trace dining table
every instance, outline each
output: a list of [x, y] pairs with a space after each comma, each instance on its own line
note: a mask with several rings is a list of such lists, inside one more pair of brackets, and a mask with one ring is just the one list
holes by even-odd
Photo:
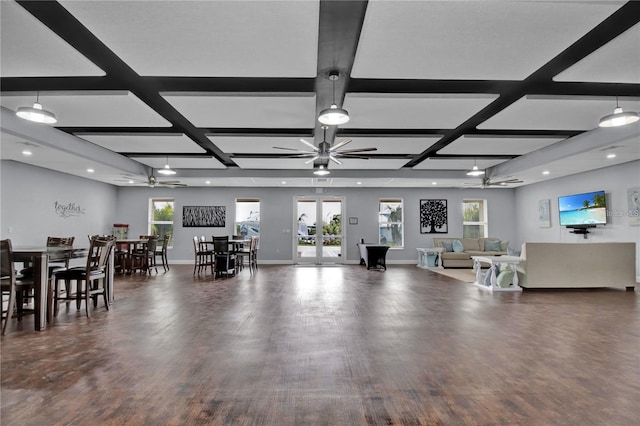
[[[14, 262], [21, 262], [27, 265], [32, 265], [33, 269], [34, 291], [34, 327], [36, 331], [46, 330], [47, 322], [51, 322], [53, 318], [52, 293], [52, 289], [49, 283], [49, 261], [52, 260], [83, 258], [88, 256], [88, 248], [51, 247], [41, 246], [15, 246], [13, 250]], [[106, 285], [110, 292], [108, 296], [109, 303], [111, 303], [113, 294], [113, 256], [110, 256], [110, 265], [107, 269], [107, 281]]]
[[116, 247], [117, 253], [119, 253], [121, 258], [122, 264], [120, 265], [122, 273], [126, 273], [130, 274], [132, 271], [132, 253], [136, 250], [144, 250], [149, 239], [141, 238], [128, 238], [126, 239], [116, 239]]

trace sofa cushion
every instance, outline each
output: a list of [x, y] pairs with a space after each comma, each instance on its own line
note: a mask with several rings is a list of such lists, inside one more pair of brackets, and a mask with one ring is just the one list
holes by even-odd
[[443, 259], [454, 260], [470, 260], [470, 256], [468, 253], [464, 252], [445, 252], [441, 255]]
[[452, 246], [453, 242], [451, 241], [442, 240], [439, 242], [439, 246], [445, 249], [445, 252], [453, 252], [453, 248]]
[[509, 241], [500, 241], [500, 249], [501, 251], [506, 252], [508, 248], [509, 244]]
[[464, 251], [464, 247], [461, 241], [459, 240], [454, 240], [452, 244], [453, 251], [456, 252], [462, 252]]
[[462, 242], [464, 249], [465, 252], [476, 250], [481, 250], [479, 244], [479, 240], [477, 239], [464, 238], [460, 240]]
[[500, 240], [485, 240], [484, 245], [484, 250], [487, 251], [502, 251], [501, 249]]

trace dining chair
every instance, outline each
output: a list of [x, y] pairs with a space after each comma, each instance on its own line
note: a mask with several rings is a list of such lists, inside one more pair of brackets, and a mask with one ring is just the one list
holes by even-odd
[[244, 247], [236, 252], [236, 254], [238, 257], [238, 267], [241, 268], [244, 264], [245, 258], [251, 274], [253, 274], [254, 266], [257, 270], [257, 264], [255, 260], [256, 251], [257, 243], [257, 237], [254, 236], [249, 239], [249, 245]]
[[133, 251], [131, 255], [132, 259], [132, 269], [139, 269], [142, 272], [151, 274], [151, 268], [154, 267], [157, 275], [157, 266], [155, 260], [158, 238], [157, 236], [141, 236], [140, 239], [147, 241], [140, 247], [142, 248]]
[[236, 255], [229, 247], [229, 236], [213, 236], [213, 249], [215, 253], [215, 274], [235, 275], [237, 259]]
[[194, 270], [193, 274], [196, 274], [196, 269], [198, 274], [203, 270], [203, 268], [206, 273], [207, 266], [211, 268], [211, 273], [214, 274], [215, 260], [213, 247], [205, 241], [202, 241], [200, 237], [195, 236], [193, 237], [194, 253], [195, 257]]
[[9, 320], [13, 315], [15, 309], [18, 321], [22, 321], [23, 307], [21, 296], [26, 291], [34, 288], [34, 281], [26, 278], [22, 279], [17, 279], [15, 270], [12, 244], [10, 239], [0, 240], [0, 276], [2, 300], [8, 295], [8, 303], [6, 311], [3, 304], [1, 320], [2, 324], [1, 334], [4, 336]]
[[166, 233], [162, 239], [162, 242], [160, 246], [157, 246], [154, 255], [155, 258], [153, 262], [157, 263], [157, 258], [159, 255], [164, 271], [166, 272], [170, 269], [168, 264], [167, 251], [168, 247], [171, 236]]
[[[55, 272], [53, 277], [54, 293], [53, 297], [54, 311], [53, 315], [57, 316], [60, 302], [70, 300], [76, 300], [76, 306], [79, 311], [83, 298], [85, 301], [86, 316], [90, 318], [89, 301], [93, 300], [94, 309], [97, 307], [97, 300], [99, 295], [103, 296], [106, 309], [108, 310], [107, 266], [110, 255], [115, 245], [115, 237], [107, 237], [94, 237], [90, 243], [86, 265]], [[73, 280], [77, 281], [77, 288], [75, 294], [71, 294], [61, 295], [59, 282], [63, 280], [66, 282]]]

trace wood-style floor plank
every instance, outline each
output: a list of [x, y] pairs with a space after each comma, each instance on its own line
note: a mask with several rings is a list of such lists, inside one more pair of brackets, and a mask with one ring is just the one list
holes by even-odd
[[468, 284], [408, 265], [391, 265], [386, 272], [368, 271], [362, 266], [324, 267], [262, 266], [253, 276], [247, 269], [231, 279], [194, 278], [191, 265], [174, 265], [167, 274], [116, 276], [116, 301], [109, 312], [100, 303], [90, 319], [72, 305], [68, 310], [62, 305], [60, 315], [46, 332], [33, 332], [32, 316], [10, 324], [1, 346], [1, 425], [182, 425], [187, 424], [284, 425], [640, 425], [640, 299], [637, 293], [617, 290], [558, 291], [491, 294]]

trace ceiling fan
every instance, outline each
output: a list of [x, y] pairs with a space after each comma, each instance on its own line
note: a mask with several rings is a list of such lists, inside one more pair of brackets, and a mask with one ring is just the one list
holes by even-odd
[[275, 149], [280, 149], [298, 152], [301, 153], [293, 157], [310, 158], [305, 164], [311, 163], [317, 160], [324, 164], [328, 164], [329, 161], [332, 161], [339, 165], [343, 163], [337, 157], [368, 160], [368, 157], [361, 155], [366, 152], [376, 151], [376, 148], [342, 149], [345, 145], [351, 142], [351, 139], [346, 139], [332, 146], [326, 139], [326, 130], [329, 126], [322, 126], [324, 133], [323, 141], [317, 147], [312, 143], [304, 139], [299, 140], [312, 150], [307, 150], [283, 147], [272, 147]]
[[123, 175], [126, 180], [118, 180], [121, 181], [125, 181], [131, 183], [146, 183], [149, 187], [153, 188], [157, 186], [177, 188], [175, 187], [186, 187], [187, 185], [180, 182], [176, 180], [168, 181], [160, 181], [155, 177], [153, 173], [153, 168], [151, 172], [152, 173], [148, 176], [147, 180], [137, 179], [131, 176]]
[[466, 186], [471, 187], [478, 187], [483, 188], [491, 186], [506, 186], [510, 184], [519, 183], [523, 183], [523, 181], [519, 179], [515, 178], [509, 178], [501, 180], [496, 181], [492, 181], [491, 178], [485, 176], [482, 178], [480, 183], [465, 183]]

